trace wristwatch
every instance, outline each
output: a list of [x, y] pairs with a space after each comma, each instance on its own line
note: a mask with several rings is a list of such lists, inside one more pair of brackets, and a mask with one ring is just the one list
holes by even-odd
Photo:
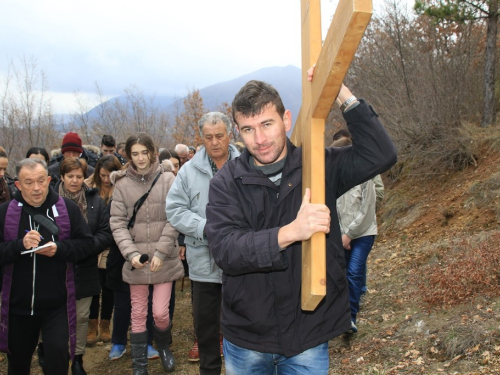
[[340, 106], [340, 109], [343, 113], [347, 107], [354, 102], [358, 100], [357, 99], [354, 95], [350, 97]]

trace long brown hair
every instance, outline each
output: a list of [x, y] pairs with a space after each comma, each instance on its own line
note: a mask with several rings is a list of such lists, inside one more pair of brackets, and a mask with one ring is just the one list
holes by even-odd
[[100, 189], [102, 186], [102, 181], [100, 175], [100, 169], [104, 169], [109, 172], [121, 170], [122, 166], [117, 157], [113, 155], [107, 155], [100, 158], [97, 163], [94, 171], [93, 180], [95, 187]]
[[117, 171], [123, 168], [117, 157], [111, 154], [100, 158], [97, 163], [92, 178], [92, 182], [93, 186], [99, 189], [99, 195], [104, 201], [106, 205], [108, 204], [113, 192], [113, 188], [112, 186], [108, 189], [104, 188], [100, 174], [101, 168], [109, 172]]

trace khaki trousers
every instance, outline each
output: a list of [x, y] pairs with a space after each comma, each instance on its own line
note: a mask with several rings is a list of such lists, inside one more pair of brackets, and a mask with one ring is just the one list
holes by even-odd
[[76, 332], [76, 346], [75, 355], [81, 355], [85, 354], [85, 349], [87, 338], [88, 326], [90, 311], [90, 306], [92, 301], [92, 297], [86, 297], [76, 301], [76, 315], [77, 319]]

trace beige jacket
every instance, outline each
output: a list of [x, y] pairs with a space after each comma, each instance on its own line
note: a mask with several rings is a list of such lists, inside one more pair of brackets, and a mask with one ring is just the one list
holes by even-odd
[[[167, 194], [174, 180], [174, 176], [171, 172], [172, 164], [168, 161], [164, 161], [161, 165], [156, 161], [145, 175], [140, 174], [130, 165], [126, 169], [114, 172], [110, 176], [112, 183], [115, 185], [111, 207], [111, 213], [110, 224], [114, 239], [126, 261], [123, 267], [122, 273], [124, 282], [130, 284], [156, 284], [174, 281], [184, 276], [184, 270], [179, 257], [179, 250], [177, 242], [178, 232], [167, 222], [165, 207]], [[154, 255], [164, 260], [162, 268], [156, 272], [151, 272], [149, 264], [141, 269], [132, 270], [130, 260], [140, 254], [148, 254], [150, 263]], [[133, 213], [134, 204], [147, 192], [158, 173], [162, 174], [137, 214], [134, 227], [128, 230], [127, 225]]]
[[371, 235], [377, 235], [377, 224], [375, 207], [376, 203], [376, 194], [374, 181], [371, 179], [351, 189], [337, 199], [337, 210], [341, 232], [342, 234], [346, 234], [349, 238], [354, 239]]

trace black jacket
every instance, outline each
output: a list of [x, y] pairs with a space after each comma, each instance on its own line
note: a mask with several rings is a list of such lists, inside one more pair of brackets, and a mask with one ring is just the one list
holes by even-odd
[[[110, 289], [114, 291], [123, 292], [129, 292], [129, 284], [123, 282], [122, 271], [125, 260], [114, 240], [113, 240], [109, 248], [109, 251], [106, 263], [106, 286]], [[111, 205], [111, 199], [108, 203], [108, 215]]]
[[[98, 157], [97, 155], [83, 148], [83, 152], [81, 158], [85, 159], [88, 165], [87, 169], [86, 178], [90, 177], [94, 172], [94, 167], [97, 163]], [[59, 181], [60, 177], [60, 165], [65, 156], [60, 155], [53, 160], [51, 158], [51, 165], [47, 168], [54, 178], [55, 176]]]
[[250, 165], [248, 149], [238, 159], [228, 162], [211, 181], [207, 211], [207, 223], [205, 227], [211, 253], [219, 267], [223, 270], [222, 287], [223, 300], [221, 322], [225, 338], [236, 345], [261, 352], [276, 353], [289, 357], [321, 344], [347, 331], [350, 326], [350, 313], [344, 255], [336, 210], [336, 199], [351, 188], [391, 167], [397, 161], [395, 148], [372, 109], [362, 101], [358, 106], [344, 115], [353, 138], [353, 147], [339, 149], [329, 148], [325, 149], [326, 187], [326, 203], [330, 210], [332, 220], [330, 233], [326, 236], [327, 294], [315, 311], [301, 311], [301, 242], [296, 242], [281, 252], [277, 240], [279, 228], [295, 220], [302, 202], [302, 149], [294, 146], [287, 140], [288, 150], [280, 186], [276, 186], [261, 172]]
[[[70, 229], [70, 239], [60, 241], [57, 236], [52, 237], [50, 233], [40, 226], [39, 231], [44, 239], [39, 243], [42, 245], [53, 240], [57, 245], [57, 251], [53, 257], [33, 254], [20, 255], [25, 249], [22, 240], [28, 230], [32, 229], [29, 214], [23, 210], [21, 214], [17, 240], [4, 242], [4, 224], [9, 202], [0, 205], [0, 265], [14, 264], [10, 304], [10, 313], [22, 315], [36, 315], [52, 309], [60, 307], [66, 303], [67, 296], [66, 287], [66, 273], [68, 262], [75, 263], [91, 255], [94, 242], [89, 228], [75, 203], [68, 199], [63, 198], [69, 215]], [[52, 208], [59, 198], [58, 194], [50, 188], [45, 202], [39, 207], [29, 207], [37, 212], [52, 219], [54, 215]], [[25, 205], [27, 205], [19, 191], [15, 193], [14, 198]]]
[[106, 265], [106, 285], [110, 290], [121, 292], [125, 292], [129, 291], [129, 284], [123, 282], [122, 271], [125, 260], [114, 240], [109, 249]]
[[[79, 299], [92, 296], [99, 294], [101, 290], [98, 273], [98, 255], [110, 246], [112, 239], [112, 234], [109, 225], [109, 212], [104, 202], [100, 196], [98, 188], [93, 188], [86, 191], [88, 225], [92, 233], [94, 241], [94, 245], [91, 254], [86, 258], [80, 261], [75, 264], [76, 299]], [[56, 191], [59, 191], [60, 181], [56, 186]]]

